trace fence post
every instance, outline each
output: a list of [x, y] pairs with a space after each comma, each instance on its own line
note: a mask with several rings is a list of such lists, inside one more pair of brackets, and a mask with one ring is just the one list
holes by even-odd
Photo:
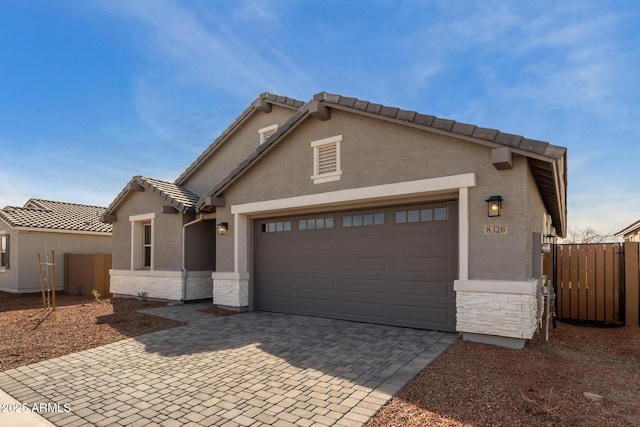
[[639, 242], [624, 242], [625, 264], [625, 279], [626, 305], [625, 309], [626, 313], [625, 322], [626, 325], [636, 325], [640, 324], [640, 278], [639, 269], [640, 257]]

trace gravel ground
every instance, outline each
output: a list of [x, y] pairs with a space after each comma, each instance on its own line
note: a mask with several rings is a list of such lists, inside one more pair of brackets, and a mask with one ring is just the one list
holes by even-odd
[[[548, 343], [540, 333], [520, 351], [458, 340], [400, 391], [366, 426], [382, 426], [605, 426], [640, 426], [640, 327], [608, 328], [581, 326], [558, 323], [558, 328], [552, 332]], [[602, 397], [593, 396], [589, 397], [583, 393], [591, 393]]]
[[136, 312], [136, 310], [164, 306], [162, 302], [141, 301], [134, 299], [96, 300], [91, 297], [68, 295], [59, 292], [56, 297], [56, 311], [43, 311], [41, 294], [15, 294], [0, 292], [0, 371], [6, 370], [114, 342], [130, 337], [179, 326], [184, 323]]
[[[558, 323], [558, 329], [552, 331], [550, 341], [546, 342], [541, 334], [519, 351], [458, 340], [400, 391], [366, 426], [392, 426], [640, 426], [640, 327], [602, 328], [579, 326]], [[129, 337], [178, 326], [183, 323], [135, 312], [140, 309], [163, 306], [163, 303], [130, 299], [121, 299], [96, 301], [92, 298], [58, 294], [56, 311], [45, 316], [40, 295], [17, 295], [0, 292], [0, 371], [110, 343]], [[217, 315], [234, 314], [213, 310], [204, 310]], [[585, 396], [586, 392], [597, 396]]]

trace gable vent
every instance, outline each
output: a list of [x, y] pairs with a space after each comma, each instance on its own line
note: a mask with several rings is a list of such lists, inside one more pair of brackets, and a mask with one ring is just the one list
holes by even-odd
[[337, 162], [337, 145], [335, 143], [327, 145], [318, 147], [318, 174], [322, 174], [334, 172], [338, 171]]
[[260, 143], [261, 144], [265, 142], [269, 137], [276, 133], [278, 126], [279, 125], [275, 124], [261, 129], [259, 129]]
[[341, 165], [340, 144], [343, 136], [340, 135], [311, 142], [311, 146], [313, 149], [313, 175], [311, 178], [316, 184], [335, 181], [339, 180], [342, 174]]

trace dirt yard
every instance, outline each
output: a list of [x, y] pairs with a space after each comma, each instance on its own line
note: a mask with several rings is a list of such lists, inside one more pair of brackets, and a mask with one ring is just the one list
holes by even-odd
[[[548, 344], [540, 334], [521, 351], [512, 350], [458, 340], [407, 385], [368, 423], [369, 427], [392, 426], [640, 426], [640, 327], [602, 328], [577, 326], [559, 323]], [[163, 306], [162, 303], [123, 299], [96, 301], [92, 298], [59, 294], [57, 299], [58, 309], [43, 320], [42, 303], [39, 295], [14, 295], [0, 292], [0, 371], [117, 341], [129, 337], [178, 326], [180, 322], [138, 313], [138, 309]]]
[[140, 309], [164, 306], [164, 303], [129, 299], [103, 300], [97, 301], [91, 297], [69, 295], [58, 293], [56, 299], [56, 312], [43, 312], [42, 298], [40, 294], [19, 295], [0, 292], [0, 371], [6, 370], [114, 342], [131, 337], [182, 325], [181, 322], [135, 312]]
[[458, 340], [399, 392], [366, 426], [448, 426], [640, 426], [640, 327], [604, 328], [570, 325], [558, 322], [558, 329], [552, 332], [548, 344], [541, 333], [522, 350], [517, 351]]

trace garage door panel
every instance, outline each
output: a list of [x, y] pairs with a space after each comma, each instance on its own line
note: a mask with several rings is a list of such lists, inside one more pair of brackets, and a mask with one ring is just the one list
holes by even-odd
[[344, 257], [340, 262], [341, 270], [346, 272], [355, 271], [366, 271], [370, 272], [375, 271], [385, 271], [385, 257]]
[[[444, 202], [402, 207], [392, 207], [262, 220], [256, 221], [255, 233], [254, 282], [255, 308], [262, 310], [448, 331], [455, 331], [455, 295], [453, 291], [453, 281], [457, 276], [457, 206], [455, 202]], [[290, 221], [293, 226], [286, 232], [262, 232], [264, 222], [274, 223]], [[310, 224], [320, 218], [332, 218], [331, 228], [309, 230]]]
[[398, 257], [393, 260], [393, 271], [399, 273], [418, 273], [422, 272], [427, 273], [451, 273], [452, 269], [449, 261], [449, 257], [442, 256], [424, 257]]
[[[287, 265], [296, 271], [303, 272], [316, 272], [321, 275], [324, 272], [329, 272], [335, 270], [335, 262], [333, 256], [329, 257], [325, 256], [307, 256], [304, 254], [299, 254], [295, 261], [288, 260], [287, 264], [280, 264], [281, 267]], [[295, 266], [291, 264], [295, 262]]]
[[366, 317], [371, 321], [382, 321], [386, 319], [385, 310], [385, 303], [371, 303], [359, 301], [342, 301], [340, 304], [340, 313], [346, 318], [354, 319]]
[[[341, 238], [340, 243], [340, 248], [343, 250], [359, 251], [365, 249], [368, 251], [378, 249], [384, 251], [386, 243], [386, 237], [383, 233], [372, 235], [359, 235], [355, 233], [350, 233], [352, 235]], [[364, 233], [370, 230], [361, 228], [356, 230], [357, 232]]]
[[440, 232], [420, 232], [397, 234], [393, 236], [393, 248], [398, 250], [405, 249], [413, 250], [416, 249], [431, 249], [440, 250], [448, 248], [450, 244], [450, 234], [445, 231]]
[[336, 249], [337, 244], [336, 239], [330, 236], [313, 236], [304, 240], [298, 240], [296, 250], [305, 253], [330, 253]]
[[393, 282], [393, 295], [399, 297], [405, 297], [414, 298], [418, 297], [433, 298], [449, 298], [452, 294], [450, 287], [448, 282], [418, 281], [414, 280], [410, 281], [404, 280], [397, 280]]
[[297, 314], [324, 315], [332, 315], [336, 313], [335, 302], [332, 298], [306, 297], [301, 297], [296, 299], [298, 312]]
[[450, 322], [450, 311], [444, 308], [434, 307], [419, 307], [412, 305], [395, 305], [393, 310], [394, 316], [399, 322], [403, 322], [405, 326], [419, 327], [418, 325], [423, 324], [426, 322], [444, 327]]
[[340, 289], [344, 292], [354, 292], [358, 294], [369, 294], [367, 293], [384, 295], [386, 290], [385, 280], [379, 279], [353, 278], [343, 278], [340, 282]]
[[314, 290], [324, 292], [331, 292], [337, 288], [336, 278], [332, 276], [307, 276], [304, 275], [296, 277], [295, 285], [297, 289], [301, 290], [310, 291]]

